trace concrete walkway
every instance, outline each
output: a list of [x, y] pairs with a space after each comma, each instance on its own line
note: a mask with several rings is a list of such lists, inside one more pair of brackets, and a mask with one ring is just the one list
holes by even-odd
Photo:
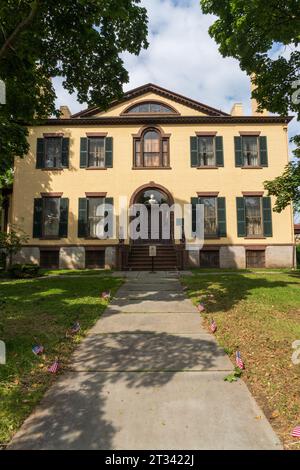
[[212, 336], [203, 329], [200, 316], [191, 302], [186, 298], [176, 274], [166, 273], [143, 273], [136, 276], [128, 277], [114, 300], [74, 354], [71, 370], [63, 374], [47, 393], [38, 408], [26, 421], [11, 443], [10, 449], [155, 449], [281, 449], [281, 445], [275, 433], [252, 397], [243, 381], [232, 383], [224, 382], [224, 378], [233, 368], [231, 362]]

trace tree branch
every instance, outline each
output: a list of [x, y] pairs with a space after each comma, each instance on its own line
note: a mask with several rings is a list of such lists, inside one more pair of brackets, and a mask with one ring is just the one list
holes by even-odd
[[0, 50], [0, 60], [4, 57], [6, 53], [9, 48], [12, 48], [12, 44], [13, 42], [21, 31], [25, 29], [30, 23], [33, 19], [37, 12], [39, 4], [39, 0], [35, 0], [32, 4], [31, 10], [28, 16], [22, 20], [11, 34], [5, 41], [3, 45]]

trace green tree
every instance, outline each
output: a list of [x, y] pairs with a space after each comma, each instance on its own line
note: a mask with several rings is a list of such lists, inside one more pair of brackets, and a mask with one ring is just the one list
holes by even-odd
[[[241, 69], [247, 72], [248, 76], [255, 75], [254, 82], [256, 86], [253, 96], [258, 102], [260, 110], [267, 109], [271, 112], [286, 115], [291, 111], [297, 114], [298, 121], [300, 117], [300, 86], [299, 82], [300, 74], [300, 4], [299, 0], [200, 0], [204, 14], [215, 14], [218, 18], [210, 27], [209, 32], [219, 45], [219, 50], [224, 57], [234, 57], [239, 61]], [[296, 136], [293, 140], [297, 147], [294, 153], [295, 161], [288, 164], [283, 174], [274, 180], [266, 182], [265, 186], [271, 195], [276, 196], [275, 210], [280, 212], [292, 202], [296, 208], [300, 209], [300, 136]]]
[[19, 252], [24, 244], [28, 242], [28, 237], [26, 234], [16, 227], [12, 227], [9, 233], [0, 232], [0, 253], [4, 253], [5, 259], [5, 266], [8, 260], [8, 266], [11, 268], [13, 255]]
[[0, 0], [0, 77], [6, 85], [6, 105], [0, 105], [0, 189], [9, 179], [14, 156], [24, 157], [28, 150], [26, 124], [31, 124], [34, 119], [42, 120], [50, 115], [60, 115], [55, 108], [55, 91], [51, 81], [51, 77], [64, 77], [63, 86], [70, 93], [77, 92], [79, 102], [85, 102], [105, 108], [112, 99], [122, 97], [122, 85], [128, 81], [128, 74], [119, 55], [125, 51], [136, 54], [147, 46], [147, 11], [139, 5], [140, 0], [58, 0], [54, 1], [36, 0]]

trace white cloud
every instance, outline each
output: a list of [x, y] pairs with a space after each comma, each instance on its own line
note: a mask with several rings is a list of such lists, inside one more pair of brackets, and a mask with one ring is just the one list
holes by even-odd
[[[129, 71], [130, 81], [125, 87], [125, 91], [147, 83], [151, 82], [205, 103], [216, 108], [229, 112], [234, 102], [243, 102], [245, 113], [250, 114], [250, 86], [249, 77], [240, 70], [238, 62], [230, 58], [223, 58], [219, 52], [216, 44], [208, 33], [208, 29], [214, 20], [212, 16], [202, 14], [198, 0], [142, 0], [142, 4], [147, 8], [149, 19], [149, 48], [141, 53], [138, 57], [127, 53], [123, 55], [126, 69]], [[57, 91], [57, 105], [67, 104], [74, 113], [86, 107], [76, 101], [76, 95], [71, 96], [62, 88], [62, 79], [55, 79], [54, 83]], [[291, 125], [291, 135], [296, 133], [296, 122]]]

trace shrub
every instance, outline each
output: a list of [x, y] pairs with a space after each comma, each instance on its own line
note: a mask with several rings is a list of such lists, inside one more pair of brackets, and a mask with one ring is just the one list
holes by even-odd
[[39, 266], [35, 264], [13, 264], [8, 270], [9, 273], [11, 277], [16, 278], [22, 279], [23, 278], [33, 278], [39, 275]]

